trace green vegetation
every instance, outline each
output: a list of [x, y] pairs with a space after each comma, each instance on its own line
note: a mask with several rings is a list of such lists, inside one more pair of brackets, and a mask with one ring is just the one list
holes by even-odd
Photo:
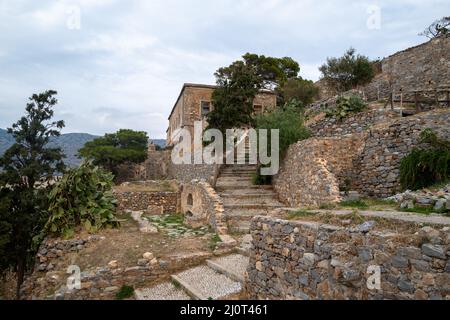
[[[214, 91], [212, 97], [212, 102], [214, 109], [207, 114], [208, 128], [218, 129], [224, 133], [226, 129], [237, 128], [244, 126], [253, 126], [255, 122], [253, 111], [253, 101], [255, 97], [261, 89], [267, 89], [276, 91], [279, 95], [279, 100], [286, 101], [295, 98], [304, 103], [310, 101], [312, 95], [317, 93], [311, 82], [304, 80], [298, 76], [300, 69], [299, 64], [291, 58], [287, 57], [279, 58], [247, 53], [240, 60], [233, 62], [230, 66], [221, 68], [215, 73], [216, 81], [218, 86]], [[285, 93], [287, 98], [282, 97]]]
[[289, 212], [288, 215], [288, 220], [294, 220], [298, 218], [314, 216], [318, 214], [316, 212], [304, 209], [301, 209], [293, 212]]
[[134, 288], [131, 286], [125, 285], [124, 284], [116, 294], [116, 299], [121, 300], [126, 299], [132, 297], [134, 293]]
[[45, 227], [45, 232], [66, 237], [72, 236], [76, 227], [82, 226], [89, 232], [93, 232], [105, 227], [117, 227], [119, 224], [115, 216], [116, 201], [112, 193], [112, 175], [103, 171], [103, 170], [88, 161], [83, 163], [80, 167], [69, 171], [62, 177], [61, 181], [57, 182], [49, 195], [49, 211], [51, 215]]
[[88, 142], [79, 151], [79, 155], [87, 159], [91, 159], [95, 165], [99, 165], [111, 172], [117, 177], [119, 166], [126, 163], [141, 163], [147, 159], [147, 150], [148, 138], [146, 133], [141, 131], [135, 131], [128, 129], [122, 129], [117, 132], [112, 134], [106, 134], [104, 136]]
[[421, 133], [420, 142], [426, 144], [428, 147], [424, 149], [414, 148], [411, 153], [402, 159], [400, 167], [400, 181], [403, 189], [409, 189], [416, 190], [449, 180], [450, 176], [450, 141], [441, 139], [430, 129], [426, 129]]
[[348, 207], [361, 209], [365, 209], [369, 207], [367, 203], [362, 200], [350, 200], [346, 201], [343, 201], [338, 204], [342, 207]]
[[252, 183], [255, 185], [270, 185], [272, 182], [272, 176], [268, 175], [261, 175], [260, 171], [260, 167], [257, 171], [252, 174]]
[[[268, 143], [267, 150], [271, 150], [271, 129], [279, 129], [279, 150], [281, 159], [285, 156], [290, 145], [297, 142], [297, 141], [306, 139], [310, 136], [310, 132], [304, 125], [304, 121], [303, 114], [300, 109], [296, 107], [292, 100], [290, 103], [286, 103], [283, 108], [279, 108], [269, 113], [258, 116], [256, 120], [256, 129], [268, 129]], [[271, 184], [271, 176], [264, 176], [260, 174], [260, 167], [257, 172], [253, 175], [252, 180], [254, 184], [258, 185]]]
[[161, 229], [165, 231], [169, 237], [176, 238], [181, 237], [186, 235], [199, 236], [205, 235], [208, 231], [208, 226], [204, 226], [197, 229], [193, 229], [185, 225], [184, 224], [184, 214], [168, 214], [160, 216], [151, 216], [143, 217], [154, 224], [158, 229]]
[[53, 108], [57, 104], [56, 91], [50, 90], [43, 93], [32, 95], [26, 107], [26, 114], [8, 129], [8, 133], [14, 138], [15, 142], [0, 159], [0, 213], [0, 272], [12, 267], [17, 273], [17, 296], [19, 296], [19, 288], [23, 281], [25, 272], [32, 266], [36, 248], [33, 244], [32, 238], [40, 233], [48, 217], [48, 201], [47, 197], [50, 187], [49, 183], [57, 172], [63, 172], [65, 168], [62, 160], [64, 156], [59, 148], [48, 147], [49, 140], [60, 135], [60, 131], [64, 126], [64, 121], [51, 121], [54, 114]]
[[258, 116], [256, 120], [256, 129], [268, 129], [268, 150], [270, 150], [270, 129], [279, 129], [279, 144], [281, 157], [284, 157], [290, 145], [299, 141], [310, 137], [310, 132], [304, 125], [304, 117], [302, 112], [291, 103], [287, 103], [282, 107], [277, 109], [272, 112]]
[[357, 113], [363, 111], [367, 106], [359, 95], [351, 95], [349, 96], [341, 96], [336, 100], [336, 104], [335, 108], [329, 108], [325, 110], [326, 116], [329, 117], [335, 117], [340, 120], [344, 118], [353, 113]]
[[339, 92], [344, 92], [362, 85], [369, 83], [373, 78], [375, 74], [373, 64], [367, 56], [357, 55], [355, 49], [351, 48], [341, 57], [337, 58], [328, 58], [326, 63], [319, 68], [328, 86], [329, 86]]
[[215, 250], [217, 247], [218, 243], [222, 242], [221, 241], [221, 240], [218, 234], [213, 234], [210, 239], [209, 246], [209, 247], [211, 250]]
[[286, 81], [283, 86], [278, 89], [279, 94], [283, 99], [283, 101], [288, 102], [293, 100], [298, 101], [300, 106], [304, 107], [312, 103], [318, 96], [319, 92], [319, 88], [315, 86], [313, 81], [303, 79], [300, 77], [296, 78], [293, 78]]

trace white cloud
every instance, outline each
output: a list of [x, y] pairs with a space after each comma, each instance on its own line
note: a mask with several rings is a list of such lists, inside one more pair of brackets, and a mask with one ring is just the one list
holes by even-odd
[[[303, 77], [315, 80], [319, 78], [318, 68], [328, 56], [340, 55], [352, 45], [360, 52], [374, 58], [385, 56], [425, 40], [417, 37], [417, 33], [450, 8], [447, 0], [432, 0], [425, 3], [417, 0], [379, 1], [366, 0], [362, 1], [266, 0], [217, 0], [208, 2], [201, 0], [131, 0], [127, 1], [103, 0], [0, 0], [0, 107], [0, 127], [7, 127], [22, 114], [28, 95], [50, 88], [58, 89], [60, 102], [55, 115], [66, 120], [66, 132], [82, 131], [101, 134], [125, 127], [148, 131], [151, 137], [164, 138], [168, 115], [184, 82], [213, 83], [215, 70], [234, 61], [247, 52], [278, 56], [290, 56], [299, 61]], [[366, 26], [367, 6], [378, 3], [381, 7], [382, 21], [381, 30], [369, 31]], [[67, 9], [75, 5], [81, 9], [81, 27], [78, 31], [67, 29]]]

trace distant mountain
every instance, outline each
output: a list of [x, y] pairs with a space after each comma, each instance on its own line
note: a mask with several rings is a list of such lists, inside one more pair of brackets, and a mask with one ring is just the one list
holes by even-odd
[[[49, 144], [52, 147], [61, 147], [66, 157], [64, 160], [67, 166], [71, 166], [72, 167], [77, 166], [81, 163], [81, 159], [78, 159], [77, 156], [78, 150], [82, 148], [86, 142], [91, 141], [99, 137], [94, 135], [83, 133], [71, 133], [67, 134], [63, 134], [59, 137], [53, 138]], [[4, 129], [0, 129], [0, 157], [14, 142], [14, 138], [10, 135]], [[165, 147], [166, 141], [165, 139], [152, 139], [153, 143], [161, 147]]]
[[157, 145], [161, 147], [162, 148], [164, 148], [166, 145], [166, 140], [164, 139], [151, 139], [155, 145]]
[[[81, 159], [77, 159], [76, 155], [79, 149], [83, 147], [85, 143], [94, 139], [98, 137], [98, 136], [88, 134], [84, 133], [71, 133], [67, 134], [63, 134], [59, 137], [52, 138], [51, 143], [50, 141], [49, 146], [54, 147], [60, 147], [63, 151], [66, 156], [64, 160], [67, 166], [71, 166], [72, 167], [77, 166], [81, 163]], [[0, 156], [14, 143], [14, 138], [10, 135], [4, 129], [0, 129]]]

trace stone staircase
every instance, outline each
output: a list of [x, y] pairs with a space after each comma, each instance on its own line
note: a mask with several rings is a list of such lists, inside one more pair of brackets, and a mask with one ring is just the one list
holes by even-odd
[[[275, 208], [283, 207], [282, 203], [278, 202], [277, 196], [271, 185], [254, 185], [252, 182], [252, 176], [256, 171], [257, 167], [248, 163], [248, 148], [245, 154], [242, 158], [237, 157], [235, 164], [228, 164], [223, 167], [217, 180], [215, 189], [223, 201], [225, 211], [225, 215], [229, 230], [233, 232], [245, 233], [249, 232], [250, 222], [253, 216], [260, 215], [266, 215]], [[237, 164], [245, 161], [248, 164]]]
[[186, 270], [171, 276], [171, 281], [167, 281], [149, 288], [143, 288], [135, 290], [135, 300], [209, 300], [226, 299], [239, 294], [242, 290], [246, 269], [250, 260], [247, 256], [240, 254], [232, 254], [211, 260], [207, 260], [205, 264]]

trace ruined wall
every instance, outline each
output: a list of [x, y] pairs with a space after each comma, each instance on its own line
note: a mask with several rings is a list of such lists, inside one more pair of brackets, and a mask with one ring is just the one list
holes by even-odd
[[115, 191], [114, 195], [118, 201], [118, 210], [125, 210], [127, 209], [135, 211], [147, 211], [151, 214], [173, 214], [179, 212], [179, 208], [178, 204], [179, 196], [179, 192], [153, 192], [135, 191], [119, 192]]
[[421, 132], [426, 128], [430, 128], [442, 138], [450, 139], [450, 109], [443, 109], [418, 114], [414, 116], [398, 119], [391, 122], [379, 125], [372, 128], [365, 139], [364, 146], [355, 164], [358, 173], [357, 178], [353, 182], [356, 189], [361, 193], [368, 196], [383, 197], [387, 197], [392, 195], [400, 190], [399, 173], [401, 159], [408, 154], [414, 147], [419, 146], [419, 137]]
[[[211, 257], [211, 253], [203, 252], [197, 252], [190, 254], [175, 254], [160, 260], [152, 256], [139, 261], [137, 265], [125, 266], [116, 261], [112, 261], [105, 266], [97, 266], [81, 272], [81, 289], [70, 289], [66, 286], [69, 275], [67, 271], [69, 263], [66, 257], [74, 253], [85, 254], [84, 250], [89, 249], [93, 242], [102, 242], [105, 238], [93, 235], [88, 237], [68, 240], [58, 239], [47, 239], [41, 246], [38, 252], [36, 264], [33, 274], [27, 277], [21, 288], [21, 299], [27, 300], [36, 299], [64, 300], [87, 299], [94, 300], [103, 299], [114, 300], [116, 294], [123, 285], [149, 286], [162, 280], [169, 279], [170, 275], [180, 270], [203, 263], [207, 259]], [[145, 264], [139, 262], [146, 262]]]
[[[441, 37], [407, 49], [396, 53], [390, 56], [385, 58], [381, 61], [382, 69], [382, 73], [376, 75], [372, 82], [361, 88], [368, 100], [371, 101], [388, 98], [391, 92], [406, 92], [421, 89], [434, 89], [440, 85], [450, 85], [449, 81], [450, 77], [450, 37]], [[323, 80], [316, 83], [320, 90], [320, 95], [321, 99], [327, 99], [337, 94], [329, 89]]]
[[312, 138], [299, 142], [290, 146], [286, 156], [281, 165], [280, 172], [274, 179], [274, 188], [282, 202], [291, 206], [317, 206], [328, 203], [340, 201], [339, 185], [346, 185], [346, 180], [352, 181], [354, 173], [353, 168], [354, 157], [358, 154], [362, 146], [363, 139], [363, 135], [355, 135], [346, 137]]
[[326, 137], [343, 135], [355, 133], [361, 133], [367, 131], [374, 125], [388, 121], [400, 117], [398, 113], [385, 109], [373, 109], [354, 114], [340, 120], [335, 117], [326, 117], [324, 113], [318, 116], [319, 117], [306, 124], [309, 128], [314, 136], [319, 137]]
[[227, 234], [228, 232], [224, 216], [224, 209], [222, 201], [210, 184], [204, 181], [194, 180], [189, 183], [187, 183], [182, 186], [181, 199], [181, 210], [185, 217], [185, 223], [193, 228], [197, 228], [208, 224], [219, 234]]
[[[355, 228], [337, 226], [314, 222], [290, 221], [258, 216], [252, 220], [251, 229], [253, 240], [245, 287], [250, 299], [370, 299], [450, 299], [450, 235], [449, 228], [436, 228], [424, 227], [417, 234], [384, 232], [376, 231], [362, 232]], [[381, 271], [381, 288], [370, 290], [366, 284], [369, 276], [368, 267], [372, 265], [379, 266]]]

